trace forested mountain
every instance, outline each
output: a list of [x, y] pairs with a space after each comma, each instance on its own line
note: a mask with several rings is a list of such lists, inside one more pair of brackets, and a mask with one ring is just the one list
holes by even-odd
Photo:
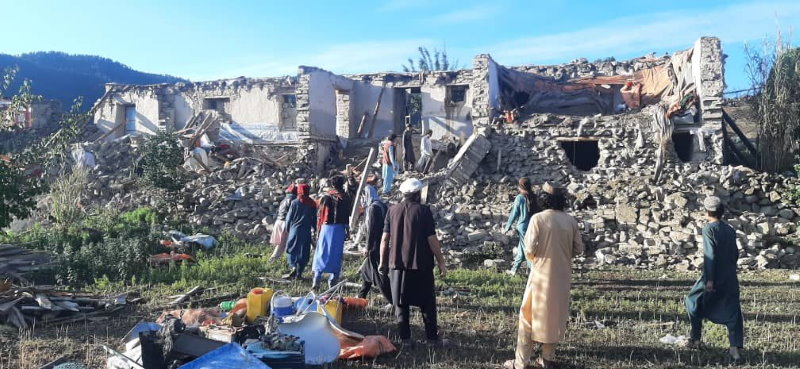
[[73, 100], [79, 96], [84, 96], [84, 109], [89, 109], [104, 92], [104, 84], [110, 82], [132, 84], [149, 84], [184, 81], [180, 78], [166, 75], [153, 74], [136, 71], [125, 65], [107, 58], [89, 55], [72, 55], [60, 52], [36, 52], [18, 55], [0, 54], [0, 73], [4, 69], [15, 65], [19, 67], [16, 80], [10, 92], [16, 92], [20, 83], [25, 79], [31, 80], [34, 94], [42, 95], [46, 98], [61, 100], [66, 110], [71, 105]]

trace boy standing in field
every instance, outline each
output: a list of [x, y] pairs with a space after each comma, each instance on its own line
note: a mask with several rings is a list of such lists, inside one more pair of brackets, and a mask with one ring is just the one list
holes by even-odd
[[740, 303], [740, 295], [737, 268], [738, 253], [735, 230], [725, 222], [720, 219], [724, 213], [724, 207], [719, 198], [713, 196], [705, 199], [703, 205], [707, 213], [707, 223], [702, 232], [704, 247], [704, 264], [702, 273], [700, 278], [690, 291], [685, 301], [685, 305], [690, 318], [691, 326], [691, 336], [686, 346], [690, 348], [700, 348], [701, 344], [702, 323], [704, 318], [718, 324], [727, 325], [730, 348], [729, 353], [732, 361], [737, 362], [741, 360], [740, 350], [743, 346], [743, 320]]

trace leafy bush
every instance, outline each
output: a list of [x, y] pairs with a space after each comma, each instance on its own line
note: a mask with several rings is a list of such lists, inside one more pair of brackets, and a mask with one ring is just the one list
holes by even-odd
[[183, 161], [183, 150], [180, 144], [178, 136], [174, 132], [168, 131], [160, 131], [155, 135], [149, 137], [145, 142], [142, 149], [142, 165], [144, 172], [143, 174], [145, 183], [150, 186], [172, 192], [179, 190], [183, 187], [182, 173], [179, 169]]
[[51, 187], [48, 204], [51, 219], [56, 224], [62, 228], [80, 221], [84, 218], [85, 214], [83, 208], [79, 206], [82, 192], [88, 183], [88, 172], [85, 168], [75, 166], [70, 174], [63, 175], [57, 179]]
[[[82, 99], [77, 99], [68, 113], [62, 116], [57, 131], [26, 146], [24, 150], [0, 161], [0, 230], [9, 225], [14, 218], [26, 219], [35, 207], [35, 197], [46, 192], [47, 186], [43, 173], [49, 168], [64, 161], [69, 145], [79, 137], [82, 127], [88, 119], [88, 115], [81, 111]], [[16, 75], [17, 69], [8, 69], [4, 71], [0, 85], [0, 96], [11, 95], [11, 104], [0, 117], [0, 130], [13, 130], [19, 127], [14, 113], [27, 108], [42, 97], [32, 93], [30, 81], [23, 81], [17, 94], [10, 94], [9, 89]]]
[[113, 209], [107, 209], [100, 213], [88, 217], [82, 222], [73, 223], [64, 227], [44, 228], [40, 226], [34, 227], [27, 233], [5, 241], [10, 242], [25, 243], [30, 247], [46, 251], [53, 255], [56, 266], [49, 271], [50, 275], [39, 275], [40, 279], [61, 284], [79, 286], [93, 283], [97, 280], [106, 280], [110, 282], [127, 281], [147, 273], [149, 256], [163, 251], [158, 242], [164, 235], [163, 228], [158, 223], [162, 220], [153, 208], [141, 208], [133, 211], [122, 213]]
[[[800, 186], [796, 186], [796, 187], [788, 189], [788, 190], [784, 195], [786, 201], [797, 206], [800, 206]], [[800, 164], [796, 164], [794, 167], [796, 175], [800, 175]]]

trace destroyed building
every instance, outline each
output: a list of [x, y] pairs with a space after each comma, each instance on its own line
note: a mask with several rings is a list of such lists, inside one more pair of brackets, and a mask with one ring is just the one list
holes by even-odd
[[[795, 235], [798, 210], [783, 202], [779, 193], [790, 185], [791, 180], [730, 165], [753, 163], [755, 150], [722, 109], [724, 82], [724, 55], [718, 38], [702, 37], [690, 48], [663, 57], [648, 56], [627, 61], [606, 60], [591, 63], [584, 59], [555, 66], [503, 66], [486, 54], [474, 57], [471, 70], [341, 75], [313, 67], [300, 66], [297, 76], [268, 79], [244, 79], [142, 86], [108, 85], [106, 95], [98, 101], [94, 123], [110, 138], [147, 133], [168, 127], [194, 135], [207, 133], [211, 140], [267, 147], [302, 148], [303, 161], [280, 167], [265, 158], [248, 165], [249, 159], [186, 184], [182, 206], [192, 224], [221, 227], [231, 225], [241, 234], [265, 239], [286, 182], [297, 176], [324, 177], [328, 155], [347, 148], [369, 145], [391, 133], [401, 133], [405, 124], [434, 131], [433, 140], [452, 139], [461, 145], [444, 169], [427, 177], [430, 188], [428, 199], [436, 208], [437, 232], [454, 260], [484, 244], [499, 244], [510, 250], [515, 242], [499, 231], [514, 195], [514, 179], [525, 175], [535, 183], [555, 181], [567, 184], [593, 260], [600, 263], [664, 267], [695, 268], [701, 260], [700, 234], [702, 215], [698, 205], [703, 196], [718, 195], [730, 205], [744, 255], [740, 264], [752, 267], [789, 266], [800, 264], [800, 253], [778, 240]], [[146, 197], [126, 193], [124, 179], [108, 175], [92, 190], [98, 198], [144, 201]], [[104, 174], [119, 163], [120, 153], [111, 152]], [[520, 116], [515, 122], [507, 116], [515, 110]], [[119, 143], [95, 143], [96, 147], [105, 147]], [[659, 124], [658, 115], [669, 117]], [[107, 161], [101, 153], [97, 162]]]
[[12, 101], [4, 98], [0, 98], [0, 114], [10, 114], [14, 115], [7, 121], [13, 122], [18, 128], [25, 129], [42, 129], [55, 126], [62, 114], [63, 110], [61, 102], [57, 100], [41, 100], [32, 102], [29, 106], [18, 108], [16, 113], [7, 110], [12, 106]]
[[[311, 142], [322, 146], [316, 151], [323, 156], [328, 154], [330, 145], [345, 147], [350, 143], [401, 132], [406, 123], [434, 131], [434, 139], [449, 135], [465, 142], [476, 126], [487, 126], [505, 110], [517, 108], [526, 113], [550, 113], [578, 115], [612, 114], [660, 102], [670, 105], [691, 92], [699, 98], [699, 113], [681, 120], [673, 133], [679, 154], [686, 160], [722, 162], [721, 103], [723, 84], [723, 57], [719, 39], [706, 37], [698, 40], [692, 48], [667, 57], [589, 63], [584, 60], [561, 66], [501, 66], [488, 55], [476, 55], [471, 69], [414, 73], [384, 73], [340, 75], [313, 67], [299, 66], [298, 76], [262, 79], [242, 78], [205, 82], [150, 85], [128, 85], [108, 84], [106, 94], [97, 102], [94, 123], [113, 137], [134, 133], [151, 133], [168, 127], [179, 130], [191, 127], [207, 131], [212, 140], [232, 141], [253, 144], [293, 144]], [[593, 145], [591, 137], [577, 137], [575, 146], [588, 147]], [[705, 140], [711, 143], [705, 153], [695, 144]]]

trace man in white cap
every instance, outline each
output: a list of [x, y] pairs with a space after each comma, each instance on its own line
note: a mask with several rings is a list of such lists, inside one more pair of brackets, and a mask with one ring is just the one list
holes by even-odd
[[702, 323], [704, 318], [718, 324], [724, 324], [727, 328], [730, 347], [729, 351], [730, 357], [735, 363], [741, 360], [740, 350], [743, 346], [744, 337], [743, 320], [740, 303], [740, 293], [737, 272], [738, 249], [736, 243], [736, 234], [734, 229], [721, 219], [724, 212], [724, 206], [719, 198], [714, 195], [703, 200], [703, 207], [706, 212], [707, 223], [702, 232], [704, 248], [704, 263], [701, 276], [690, 291], [685, 301], [685, 305], [690, 318], [691, 328], [690, 340], [686, 343], [689, 348], [701, 348]]
[[440, 244], [435, 231], [435, 220], [429, 207], [421, 203], [421, 191], [424, 185], [421, 181], [412, 178], [403, 182], [400, 189], [404, 197], [403, 201], [392, 206], [386, 216], [381, 244], [381, 258], [379, 271], [389, 274], [392, 296], [400, 337], [404, 344], [412, 344], [409, 318], [411, 306], [417, 306], [421, 308], [428, 343], [432, 345], [444, 344], [438, 333], [436, 301], [433, 270], [437, 263], [440, 277], [444, 278], [447, 271]]

